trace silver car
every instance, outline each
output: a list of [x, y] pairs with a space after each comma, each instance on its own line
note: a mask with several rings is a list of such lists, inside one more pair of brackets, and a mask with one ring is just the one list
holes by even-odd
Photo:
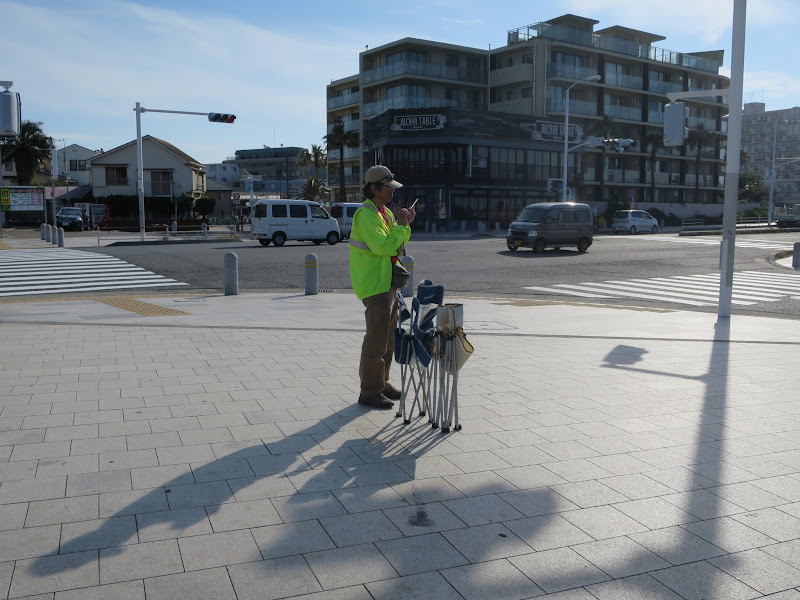
[[639, 232], [644, 232], [657, 233], [659, 228], [658, 221], [645, 211], [639, 210], [622, 210], [615, 213], [613, 219], [612, 228], [615, 233], [626, 232], [633, 235]]

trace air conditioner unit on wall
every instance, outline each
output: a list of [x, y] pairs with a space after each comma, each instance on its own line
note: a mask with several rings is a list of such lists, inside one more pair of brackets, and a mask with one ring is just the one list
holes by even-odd
[[197, 190], [193, 190], [192, 193], [192, 198], [193, 200], [197, 200], [201, 198], [202, 196], [202, 192]]

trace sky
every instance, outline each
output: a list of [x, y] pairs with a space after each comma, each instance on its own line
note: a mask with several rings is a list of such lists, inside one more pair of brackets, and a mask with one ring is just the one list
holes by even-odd
[[[163, 110], [234, 113], [237, 117], [234, 125], [211, 123], [203, 116], [143, 113], [142, 132], [169, 141], [202, 163], [222, 162], [238, 149], [322, 144], [326, 129], [326, 84], [358, 73], [358, 53], [408, 36], [476, 48], [505, 46], [507, 31], [570, 13], [598, 20], [595, 30], [617, 24], [666, 37], [655, 46], [680, 52], [725, 50], [722, 74], [729, 75], [733, 0], [526, 0], [407, 0], [403, 3], [356, 0], [287, 2], [283, 0], [124, 0], [0, 0], [0, 80], [14, 81], [12, 90], [21, 94], [23, 120], [42, 122], [45, 133], [57, 140], [57, 147], [73, 144], [107, 150], [136, 139], [134, 105]], [[795, 39], [800, 29], [800, 0], [750, 0], [747, 15], [743, 102], [764, 102], [769, 110], [800, 106], [800, 46]]]

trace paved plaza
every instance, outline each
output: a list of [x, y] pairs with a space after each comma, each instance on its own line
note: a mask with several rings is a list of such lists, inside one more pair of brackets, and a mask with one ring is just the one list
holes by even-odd
[[0, 597], [47, 600], [302, 599], [306, 600], [517, 599], [540, 597], [562, 600], [688, 599], [800, 598], [800, 321], [735, 316], [718, 321], [715, 314], [492, 299], [445, 299], [464, 304], [466, 329], [477, 351], [460, 373], [459, 402], [463, 431], [443, 434], [418, 417], [406, 426], [389, 411], [368, 410], [355, 404], [363, 309], [352, 294], [254, 294], [207, 296], [80, 297], [0, 304]]

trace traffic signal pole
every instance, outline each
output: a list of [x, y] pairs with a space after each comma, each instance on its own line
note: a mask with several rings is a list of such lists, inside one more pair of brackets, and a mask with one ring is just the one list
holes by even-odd
[[157, 109], [149, 109], [141, 106], [140, 102], [136, 102], [134, 109], [136, 116], [137, 144], [137, 189], [139, 204], [139, 213], [140, 241], [145, 242], [145, 215], [143, 177], [143, 155], [141, 129], [141, 114], [145, 112], [150, 112], [207, 116], [209, 121], [216, 122], [232, 123], [236, 120], [236, 115], [204, 112], [181, 111]]

